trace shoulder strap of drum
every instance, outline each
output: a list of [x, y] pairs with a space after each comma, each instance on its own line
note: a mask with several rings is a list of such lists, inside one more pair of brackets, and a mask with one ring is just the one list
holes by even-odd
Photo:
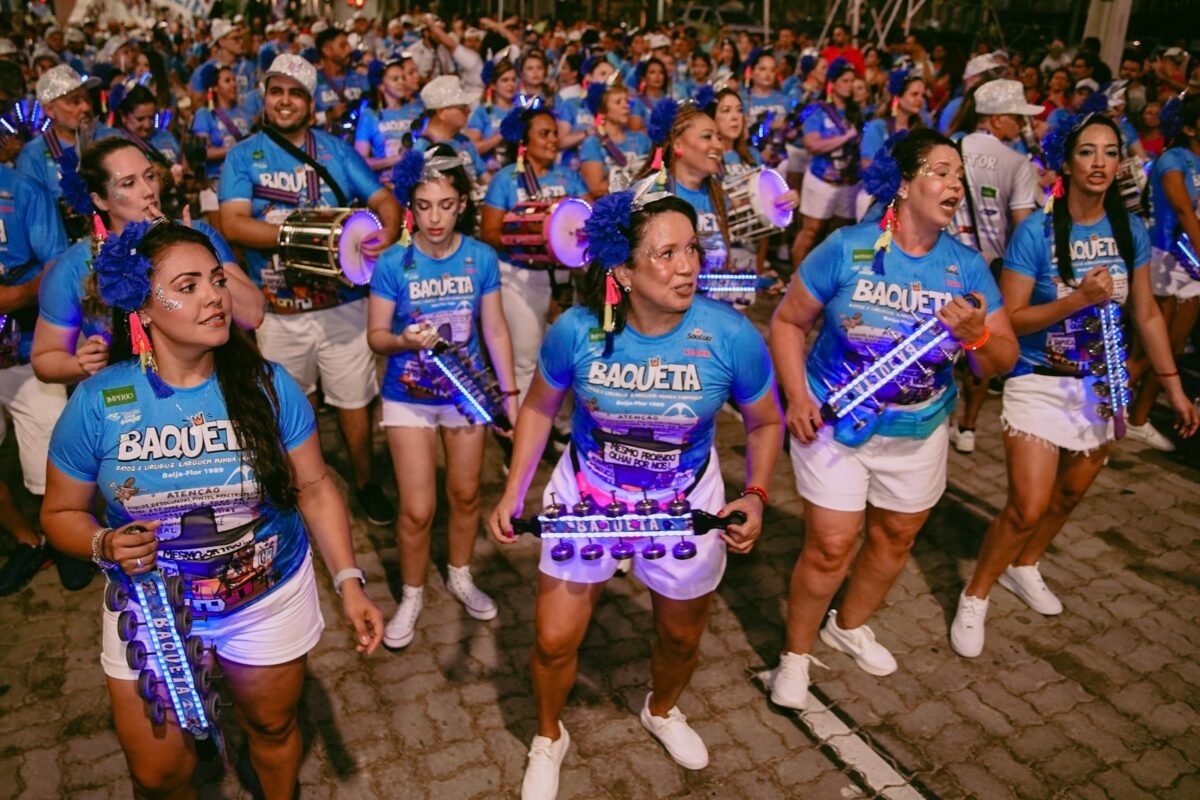
[[122, 136], [135, 144], [147, 157], [151, 161], [159, 166], [169, 168], [171, 165], [167, 159], [144, 139], [126, 128], [119, 128], [118, 131]]
[[41, 261], [35, 257], [25, 263], [11, 269], [6, 270], [0, 278], [0, 285], [7, 286], [12, 286], [27, 273], [32, 269], [40, 265]]
[[[297, 147], [272, 126], [264, 126], [263, 130], [272, 141], [283, 149], [290, 155], [313, 169], [318, 177], [326, 183], [335, 194], [339, 207], [347, 207], [347, 198], [344, 192], [326, 168], [319, 163], [315, 157], [316, 152], [315, 139], [310, 129], [306, 138], [306, 146], [304, 151]], [[315, 202], [319, 201], [320, 192], [315, 180], [310, 176], [308, 191], [310, 201]]]
[[847, 129], [841, 116], [838, 112], [836, 108], [829, 103], [824, 101], [818, 101], [816, 104], [835, 125], [838, 129], [838, 133], [844, 133]]
[[623, 167], [627, 166], [627, 159], [625, 155], [616, 145], [607, 134], [601, 134], [601, 141], [607, 154], [618, 167]]
[[214, 115], [218, 118], [236, 142], [242, 141], [245, 137], [236, 125], [235, 122], [226, 110], [216, 106], [213, 110]]
[[976, 244], [976, 248], [982, 255], [983, 251], [981, 233], [978, 221], [972, 187], [969, 181], [969, 174], [963, 146], [965, 137], [954, 144], [959, 153], [964, 166], [963, 181], [964, 194]]

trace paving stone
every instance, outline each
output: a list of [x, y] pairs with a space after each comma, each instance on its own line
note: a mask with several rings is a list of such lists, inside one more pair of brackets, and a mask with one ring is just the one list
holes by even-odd
[[1159, 749], [1146, 751], [1135, 761], [1123, 765], [1122, 769], [1130, 775], [1138, 785], [1149, 790], [1161, 790], [1171, 786], [1182, 775], [1192, 771], [1192, 767], [1180, 753], [1172, 748], [1167, 747]]

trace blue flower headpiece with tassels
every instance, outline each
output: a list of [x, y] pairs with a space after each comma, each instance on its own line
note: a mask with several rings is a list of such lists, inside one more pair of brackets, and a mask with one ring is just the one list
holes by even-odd
[[629, 190], [609, 194], [596, 201], [584, 226], [584, 234], [587, 240], [587, 256], [605, 269], [605, 295], [602, 328], [605, 334], [604, 357], [611, 356], [616, 324], [615, 314], [621, 300], [621, 289], [614, 278], [613, 269], [629, 262], [631, 258], [630, 238], [632, 214], [649, 204], [673, 195], [658, 186], [656, 179], [653, 175], [642, 179]]
[[1071, 116], [1047, 133], [1042, 142], [1042, 146], [1047, 168], [1058, 174], [1043, 209], [1045, 217], [1044, 231], [1047, 236], [1051, 233], [1054, 201], [1064, 197], [1065, 191], [1062, 176], [1062, 171], [1066, 156], [1066, 142], [1071, 133], [1085, 124], [1095, 114], [1087, 113]]
[[887, 90], [889, 95], [894, 98], [900, 95], [903, 90], [904, 84], [910, 74], [909, 70], [904, 67], [900, 67], [892, 70], [888, 73]]
[[876, 201], [886, 207], [879, 225], [881, 232], [874, 245], [875, 252], [872, 262], [872, 272], [880, 275], [884, 274], [884, 255], [889, 252], [894, 232], [899, 229], [899, 222], [896, 214], [895, 203], [902, 181], [902, 177], [899, 165], [891, 153], [896, 144], [907, 135], [908, 130], [901, 130], [889, 137], [883, 146], [878, 150], [870, 164], [862, 172], [863, 188], [874, 197]]
[[150, 294], [150, 276], [154, 267], [148, 257], [139, 249], [146, 234], [158, 224], [168, 223], [163, 219], [152, 222], [132, 222], [127, 224], [119, 236], [109, 236], [94, 259], [93, 267], [100, 296], [105, 304], [128, 315], [132, 352], [136, 355], [156, 397], [163, 398], [171, 396], [174, 392], [159, 376], [150, 340], [141, 322], [138, 312], [145, 304]]
[[709, 106], [715, 103], [716, 99], [716, 93], [714, 89], [711, 85], [706, 84], [699, 87], [695, 92], [693, 96], [693, 101], [696, 106], [708, 113]]
[[60, 168], [62, 172], [62, 179], [60, 183], [65, 201], [76, 213], [87, 216], [92, 214], [94, 210], [86, 183], [78, 173], [79, 161], [78, 153], [75, 148], [64, 149], [60, 161]]
[[651, 112], [646, 131], [652, 143], [658, 146], [664, 145], [668, 138], [679, 110], [679, 103], [672, 98], [664, 98], [655, 105]]
[[610, 87], [604, 82], [594, 82], [589, 84], [586, 95], [584, 99], [584, 106], [594, 115], [598, 115], [602, 113], [603, 109], [602, 104], [604, 96]]
[[413, 255], [411, 244], [412, 240], [413, 220], [410, 204], [412, 192], [419, 184], [444, 178], [453, 169], [465, 166], [467, 157], [465, 153], [453, 156], [437, 155], [433, 149], [422, 151], [408, 151], [394, 166], [392, 172], [393, 194], [405, 212], [405, 219], [398, 242], [402, 247], [411, 247], [405, 258], [405, 269], [411, 268]]

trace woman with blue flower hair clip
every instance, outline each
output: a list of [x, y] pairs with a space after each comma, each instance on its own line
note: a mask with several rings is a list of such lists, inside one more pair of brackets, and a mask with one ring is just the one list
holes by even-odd
[[485, 87], [483, 102], [474, 108], [463, 131], [474, 143], [479, 154], [486, 158], [489, 170], [494, 172], [507, 163], [506, 143], [499, 126], [517, 103], [518, 81], [516, 68], [505, 56], [485, 63], [481, 74]]
[[1048, 166], [1060, 176], [1048, 205], [1021, 223], [1008, 244], [1001, 279], [1002, 294], [1020, 342], [1020, 359], [1004, 386], [1002, 416], [1008, 480], [1007, 503], [988, 528], [972, 576], [961, 594], [950, 632], [951, 647], [962, 657], [977, 657], [983, 651], [990, 590], [998, 583], [1044, 617], [1062, 614], [1064, 605], [1044, 581], [1038, 564], [1107, 461], [1113, 442], [1120, 437], [1124, 414], [1117, 393], [1127, 394], [1123, 347], [1103, 325], [1106, 318], [1119, 329], [1122, 305], [1170, 399], [1180, 436], [1192, 436], [1200, 425], [1200, 415], [1182, 388], [1167, 329], [1153, 293], [1150, 266], [1151, 248], [1144, 224], [1126, 209], [1115, 181], [1122, 156], [1118, 124], [1104, 114], [1087, 114], [1067, 120], [1045, 144]]
[[[512, 463], [505, 491], [487, 523], [498, 543], [514, 543], [512, 518], [519, 515], [555, 417], [569, 393], [575, 399], [571, 446], [557, 464], [542, 500], [570, 506], [586, 494], [602, 502], [668, 501], [685, 496], [693, 508], [721, 514], [744, 512], [747, 521], [730, 525], [722, 535], [698, 537], [692, 558], [655, 557], [641, 539], [631, 572], [651, 589], [657, 638], [652, 655], [653, 686], [640, 711], [640, 721], [683, 768], [702, 769], [708, 764], [707, 748], [675, 705], [693, 673], [712, 598], [725, 570], [726, 550], [749, 552], [760, 534], [768, 484], [782, 443], [782, 426], [771, 361], [762, 337], [748, 320], [725, 305], [696, 295], [701, 256], [693, 207], [662, 189], [652, 176], [629, 190], [599, 199], [586, 226], [590, 258], [584, 304], [570, 309], [553, 324], [542, 345], [538, 371], [517, 422]], [[570, 738], [561, 718], [577, 672], [578, 652], [601, 592], [620, 562], [611, 557], [558, 559], [543, 545], [539, 569], [535, 638], [531, 667], [538, 720], [522, 787], [523, 800], [553, 800]], [[717, 413], [730, 398], [741, 408], [746, 432], [746, 486], [739, 499], [727, 504], [713, 440]]]
[[[865, 223], [836, 230], [802, 263], [770, 325], [770, 341], [781, 386], [787, 398], [792, 463], [798, 493], [804, 498], [806, 538], [791, 579], [788, 601], [786, 648], [771, 679], [772, 702], [801, 710], [807, 704], [810, 666], [823, 666], [812, 653], [816, 639], [851, 656], [869, 675], [886, 676], [899, 668], [895, 659], [867, 625], [906, 564], [915, 539], [945, 489], [949, 440], [946, 423], [956, 396], [952, 365], [961, 346], [973, 372], [983, 377], [1007, 373], [1017, 357], [1017, 344], [994, 279], [978, 253], [955, 240], [945, 230], [963, 197], [963, 164], [951, 141], [933, 130], [921, 129], [898, 140], [892, 152], [881, 150], [863, 178], [886, 210], [880, 224]], [[858, 376], [875, 374], [872, 365], [918, 327], [937, 319], [933, 332], [948, 332], [948, 340], [893, 373], [863, 405], [839, 416], [833, 405]], [[806, 360], [801, 357], [807, 337], [821, 319], [823, 326]], [[830, 610], [831, 601], [849, 572], [849, 584], [839, 608]], [[855, 551], [865, 525], [866, 543]]]
[[471, 185], [461, 156], [446, 145], [437, 145], [423, 153], [407, 152], [393, 172], [394, 193], [406, 212], [406, 228], [399, 241], [383, 253], [372, 277], [367, 336], [371, 349], [389, 358], [384, 379], [382, 420], [395, 468], [400, 505], [396, 526], [402, 581], [401, 603], [385, 629], [384, 642], [389, 648], [404, 648], [412, 641], [422, 608], [430, 557], [432, 523], [437, 504], [437, 446], [439, 438], [445, 450], [447, 496], [449, 503], [447, 588], [474, 619], [491, 620], [498, 614], [495, 602], [475, 586], [470, 569], [480, 519], [479, 488], [482, 475], [485, 429], [460, 412], [441, 388], [428, 360], [429, 351], [445, 343], [456, 348], [465, 360], [482, 373], [480, 340], [485, 343], [509, 419], [516, 419], [517, 405], [511, 342], [501, 300], [499, 267], [495, 251], [469, 235], [475, 219], [470, 198]]
[[[42, 524], [53, 545], [79, 558], [91, 558], [116, 581], [158, 570], [182, 578], [195, 621], [190, 632], [211, 646], [228, 684], [264, 795], [289, 798], [295, 792], [303, 749], [298, 714], [307, 654], [319, 641], [324, 628], [308, 534], [312, 536], [329, 570], [360, 654], [375, 650], [383, 634], [383, 616], [364, 591], [365, 577], [356, 564], [345, 503], [322, 458], [313, 409], [285, 369], [264, 359], [249, 335], [233, 325], [224, 270], [207, 236], [181, 224], [137, 221], [107, 241], [95, 263], [99, 295], [113, 311], [113, 364], [78, 386], [52, 435]], [[177, 724], [155, 723], [142, 708], [147, 675], [131, 668], [116, 611], [103, 612], [101, 658], [116, 727], [137, 796], [189, 796], [197, 758], [195, 741]], [[98, 492], [105, 500], [105, 523], [93, 516]], [[132, 635], [145, 645], [149, 635], [144, 618]]]
[[649, 156], [651, 143], [645, 132], [630, 130], [629, 92], [619, 79], [619, 73], [613, 72], [610, 80], [590, 83], [583, 104], [594, 116], [595, 133], [585, 139], [580, 148], [580, 173], [592, 196], [599, 198], [612, 191], [621, 191], [627, 188]]
[[387, 174], [403, 154], [406, 140], [414, 123], [425, 110], [419, 95], [420, 75], [414, 60], [408, 56], [403, 55], [391, 61], [376, 60], [371, 62], [369, 76], [374, 104], [362, 109], [354, 133], [354, 148], [366, 161], [369, 166], [386, 180]]
[[524, 203], [555, 200], [560, 197], [588, 197], [588, 188], [577, 174], [556, 164], [559, 151], [557, 122], [552, 112], [537, 100], [526, 107], [514, 107], [500, 127], [508, 145], [512, 162], [498, 171], [489, 183], [483, 206], [480, 238], [499, 253], [504, 313], [512, 333], [517, 388], [527, 391], [536, 370], [538, 347], [545, 333], [555, 289], [570, 293], [571, 285], [564, 273], [552, 266], [525, 263], [512, 258], [501, 238], [505, 215]]

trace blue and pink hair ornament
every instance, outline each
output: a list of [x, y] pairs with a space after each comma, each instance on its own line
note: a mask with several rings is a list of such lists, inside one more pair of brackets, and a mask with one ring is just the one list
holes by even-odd
[[652, 110], [647, 125], [646, 132], [652, 142], [657, 145], [664, 145], [669, 137], [679, 110], [679, 103], [672, 98], [665, 98], [656, 103]]
[[109, 306], [128, 315], [132, 351], [138, 359], [156, 397], [163, 398], [171, 396], [174, 392], [158, 375], [152, 345], [138, 314], [150, 294], [150, 276], [153, 270], [152, 262], [139, 248], [145, 235], [158, 222], [132, 222], [127, 224], [119, 236], [109, 236], [94, 259], [93, 266], [100, 298]]
[[425, 160], [422, 152], [409, 150], [393, 166], [391, 177], [393, 185], [393, 193], [402, 206], [407, 208], [410, 203], [412, 190], [422, 181]]
[[1046, 160], [1046, 167], [1058, 174], [1044, 206], [1046, 234], [1051, 230], [1054, 201], [1065, 197], [1065, 189], [1062, 176], [1062, 171], [1066, 156], [1066, 143], [1069, 136], [1081, 123], [1086, 117], [1077, 115], [1069, 118], [1056, 127], [1051, 129], [1043, 139], [1042, 147]]
[[706, 84], [699, 87], [695, 92], [693, 96], [693, 101], [696, 106], [708, 113], [709, 106], [715, 104], [716, 100], [716, 93], [714, 89], [711, 85]]
[[877, 151], [873, 160], [862, 172], [863, 188], [885, 207], [884, 215], [879, 224], [881, 232], [874, 245], [874, 255], [872, 263], [872, 272], [880, 275], [884, 274], [884, 256], [889, 252], [894, 233], [899, 229], [899, 221], [896, 212], [896, 202], [902, 181], [901, 171], [898, 163], [892, 155], [892, 149], [902, 137], [899, 133], [890, 137], [884, 146]]
[[[593, 82], [588, 85], [586, 95], [583, 102], [586, 108], [594, 115], [598, 117], [603, 113], [603, 99], [609, 88], [605, 82]], [[600, 127], [602, 123], [597, 119], [597, 127]]]
[[891, 114], [895, 117], [898, 113], [899, 105], [899, 98], [903, 92], [905, 85], [911, 74], [907, 68], [902, 67], [889, 71], [887, 86], [888, 93], [891, 98], [890, 105]]
[[64, 199], [70, 208], [77, 213], [85, 216], [93, 213], [93, 206], [85, 181], [78, 173], [79, 159], [76, 148], [64, 149], [59, 164], [62, 174], [60, 185], [62, 189]]
[[810, 54], [800, 57], [799, 66], [800, 74], [802, 78], [807, 78], [816, 66], [818, 60], [817, 56]]
[[611, 355], [616, 324], [616, 310], [621, 301], [621, 290], [615, 279], [613, 270], [620, 265], [628, 263], [631, 256], [629, 240], [634, 197], [634, 191], [623, 191], [605, 195], [593, 205], [591, 215], [585, 223], [584, 232], [588, 242], [587, 255], [605, 270], [605, 295], [603, 309], [602, 329], [605, 335], [604, 356]]

